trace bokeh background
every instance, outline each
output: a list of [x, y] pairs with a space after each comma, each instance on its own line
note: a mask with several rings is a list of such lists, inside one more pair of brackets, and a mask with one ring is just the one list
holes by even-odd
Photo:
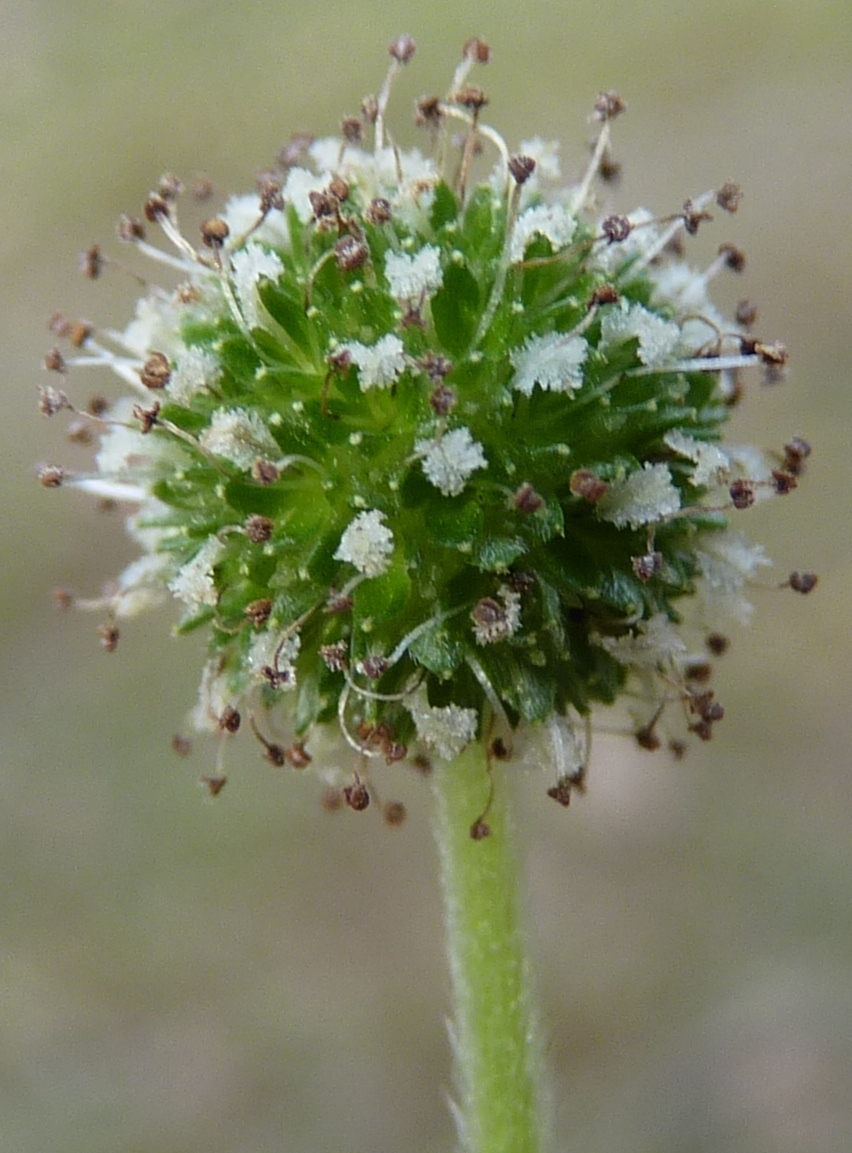
[[613, 204], [675, 210], [685, 197], [737, 177], [747, 192], [738, 216], [718, 222], [694, 243], [699, 262], [730, 238], [749, 253], [744, 278], [717, 286], [725, 303], [747, 295], [761, 305], [760, 333], [787, 341], [793, 357], [789, 384], [751, 390], [735, 417], [735, 438], [777, 445], [797, 433], [815, 445], [806, 483], [793, 497], [759, 506], [747, 523], [776, 559], [779, 580], [795, 567], [818, 569], [822, 583], [810, 598], [766, 590], [720, 671], [719, 690], [729, 712], [714, 741], [676, 765], [616, 740], [597, 743], [589, 795], [565, 813], [546, 799], [541, 778], [518, 782], [527, 900], [552, 1080], [557, 1149], [602, 1153], [839, 1153], [852, 1147], [852, 789], [850, 785], [850, 364], [852, 360], [852, 9], [842, 0], [475, 2], [223, 0], [4, 0], [0, 5], [0, 129], [2, 304], [0, 767], [0, 1150], [18, 1153], [251, 1153], [311, 1151], [435, 1153], [452, 1148], [447, 986], [426, 785], [400, 777], [384, 787], [409, 803], [408, 825], [392, 832], [373, 815], [321, 813], [318, 781], [270, 769], [247, 742], [229, 763], [230, 785], [214, 803], [195, 782], [214, 757], [209, 748], [177, 761], [168, 742], [195, 696], [199, 645], [171, 638], [168, 613], [128, 625], [116, 655], [101, 653], [91, 619], [52, 611], [54, 585], [93, 592], [132, 555], [118, 519], [97, 516], [75, 492], [45, 492], [32, 479], [37, 460], [77, 458], [35, 406], [52, 310], [124, 324], [135, 291], [117, 272], [94, 285], [76, 275], [76, 253], [98, 239], [111, 248], [118, 211], [136, 209], [160, 172], [207, 173], [222, 192], [245, 190], [294, 129], [328, 132], [382, 81], [389, 39], [406, 30], [419, 42], [391, 118], [404, 141], [411, 97], [443, 89], [468, 35], [488, 38], [495, 60], [478, 78], [491, 95], [490, 117], [513, 143], [535, 134], [562, 139], [566, 173], [582, 167], [594, 94], [616, 86], [630, 103], [614, 134], [625, 176]]

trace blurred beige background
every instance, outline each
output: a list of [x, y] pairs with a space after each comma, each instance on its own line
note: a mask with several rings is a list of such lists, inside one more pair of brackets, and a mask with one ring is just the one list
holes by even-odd
[[768, 591], [721, 669], [719, 691], [729, 713], [714, 742], [676, 764], [601, 741], [592, 767], [590, 795], [566, 813], [545, 799], [543, 780], [520, 781], [530, 919], [552, 1073], [558, 1149], [602, 1153], [839, 1153], [852, 1147], [852, 853], [849, 464], [852, 261], [852, 12], [846, 2], [521, 2], [341, 3], [4, 0], [0, 5], [3, 344], [2, 549], [3, 590], [0, 719], [0, 1150], [18, 1153], [433, 1152], [451, 1149], [447, 992], [426, 786], [402, 780], [411, 819], [402, 831], [386, 831], [373, 814], [322, 814], [317, 782], [271, 771], [247, 746], [218, 802], [206, 801], [195, 780], [213, 761], [202, 746], [189, 763], [173, 758], [168, 741], [194, 697], [200, 649], [171, 639], [168, 613], [129, 625], [114, 657], [100, 652], [90, 618], [55, 614], [49, 592], [59, 583], [89, 592], [133, 554], [116, 519], [97, 517], [79, 495], [42, 491], [31, 476], [37, 460], [76, 458], [35, 407], [49, 314], [57, 308], [122, 324], [135, 294], [117, 275], [93, 285], [75, 274], [76, 253], [98, 238], [110, 247], [117, 212], [136, 208], [161, 171], [206, 172], [221, 191], [243, 190], [294, 129], [328, 132], [381, 82], [389, 39], [406, 30], [419, 42], [393, 113], [406, 123], [410, 97], [445, 88], [463, 39], [476, 32], [491, 42], [495, 61], [477, 77], [491, 95], [490, 117], [514, 143], [535, 134], [562, 139], [566, 173], [583, 163], [591, 101], [601, 88], [618, 87], [630, 105], [615, 134], [625, 173], [616, 204], [674, 210], [686, 197], [734, 176], [745, 186], [743, 208], [696, 242], [700, 260], [729, 238], [749, 253], [744, 279], [719, 286], [724, 302], [747, 295], [761, 304], [761, 333], [787, 341], [793, 356], [790, 384], [750, 392], [731, 435], [779, 445], [794, 432], [813, 441], [813, 461], [801, 492], [755, 510], [747, 525], [776, 558], [779, 580], [795, 567], [818, 569], [822, 584], [810, 599]]

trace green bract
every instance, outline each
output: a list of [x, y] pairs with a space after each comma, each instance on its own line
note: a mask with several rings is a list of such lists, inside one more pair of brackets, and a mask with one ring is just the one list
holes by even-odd
[[[683, 605], [699, 602], [691, 617], [704, 632], [748, 611], [741, 589], [766, 557], [728, 527], [728, 515], [765, 491], [784, 491], [777, 464], [753, 448], [722, 448], [718, 443], [742, 367], [783, 362], [783, 351], [719, 316], [706, 295], [711, 274], [738, 257], [728, 248], [710, 269], [698, 273], [679, 256], [678, 237], [697, 229], [713, 199], [732, 212], [739, 198], [734, 185], [687, 203], [677, 216], [658, 221], [645, 212], [602, 218], [595, 212], [591, 181], [608, 157], [610, 123], [622, 106], [613, 93], [598, 101], [600, 136], [591, 169], [581, 184], [553, 190], [554, 147], [534, 140], [511, 157], [499, 136], [479, 122], [478, 90], [464, 88], [464, 66], [446, 100], [420, 102], [420, 117], [432, 130], [432, 157], [388, 145], [383, 130], [389, 83], [363, 123], [348, 122], [343, 140], [296, 140], [256, 195], [231, 199], [220, 216], [204, 222], [198, 250], [177, 229], [178, 182], [166, 177], [146, 204], [146, 215], [175, 244], [175, 257], [149, 245], [141, 222], [123, 217], [120, 234], [175, 271], [178, 287], [151, 290], [124, 334], [77, 333], [83, 361], [109, 364], [137, 393], [134, 401], [116, 401], [105, 416], [95, 475], [70, 479], [100, 495], [134, 502], [129, 528], [145, 549], [103, 603], [117, 619], [171, 594], [184, 605], [179, 631], [206, 628], [210, 651], [195, 719], [198, 728], [234, 732], [247, 715], [272, 759], [306, 762], [315, 725], [337, 725], [357, 753], [396, 761], [419, 750], [452, 759], [474, 738], [505, 756], [519, 724], [556, 724], [567, 780], [582, 769], [569, 718], [614, 701], [630, 680], [638, 732], [650, 746], [661, 704], [680, 697], [701, 737], [722, 712], [691, 686], [692, 649], [679, 627]], [[471, 182], [473, 152], [495, 147], [498, 162], [484, 183]], [[294, 743], [287, 750], [263, 736], [265, 709], [273, 709]], [[449, 128], [459, 121], [464, 133], [460, 149], [450, 145]], [[51, 408], [72, 406], [50, 389]], [[787, 454], [787, 481], [799, 470]]]

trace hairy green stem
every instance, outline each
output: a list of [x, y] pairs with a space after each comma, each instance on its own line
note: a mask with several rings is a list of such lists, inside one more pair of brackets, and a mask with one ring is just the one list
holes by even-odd
[[[455, 1046], [461, 1103], [462, 1142], [466, 1153], [541, 1153], [545, 1146], [542, 1108], [540, 1047], [531, 1005], [530, 976], [519, 919], [518, 880], [506, 772], [496, 763], [489, 774], [482, 745], [473, 744], [456, 760], [436, 768], [433, 774], [436, 803], [435, 831], [439, 850], [454, 1007]], [[471, 837], [471, 827], [483, 815], [491, 834], [478, 839]]]

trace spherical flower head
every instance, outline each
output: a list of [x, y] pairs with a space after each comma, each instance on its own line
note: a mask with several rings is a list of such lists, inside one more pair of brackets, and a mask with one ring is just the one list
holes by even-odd
[[[572, 726], [599, 706], [628, 700], [642, 747], [656, 747], [656, 726], [687, 717], [688, 730], [705, 740], [722, 711], [695, 689], [696, 649], [705, 634], [749, 615], [748, 592], [768, 559], [732, 524], [762, 498], [791, 492], [810, 449], [797, 437], [776, 454], [722, 443], [723, 428], [749, 367], [780, 375], [787, 354], [710, 305], [709, 282], [720, 270], [742, 265], [729, 247], [704, 271], [690, 266], [683, 244], [709, 218], [710, 193], [658, 218], [644, 208], [600, 219], [593, 213], [595, 181], [611, 162], [611, 118], [624, 105], [609, 93], [597, 109], [600, 134], [588, 172], [579, 184], [559, 191], [556, 147], [532, 133], [516, 153], [483, 118], [476, 87], [417, 105], [432, 151], [399, 149], [386, 136], [392, 83], [406, 54], [360, 122], [347, 120], [342, 139], [295, 137], [254, 194], [234, 196], [191, 237], [177, 228], [178, 181], [164, 178], [145, 203], [144, 220], [124, 216], [118, 233], [157, 263], [166, 281], [147, 290], [122, 333], [55, 318], [53, 329], [72, 349], [49, 353], [45, 366], [63, 374], [62, 389], [43, 390], [42, 412], [68, 412], [99, 438], [93, 472], [79, 476], [48, 465], [39, 471], [46, 488], [72, 484], [130, 507], [128, 526], [143, 552], [92, 606], [113, 624], [171, 596], [181, 606], [179, 632], [204, 628], [210, 646], [193, 723], [221, 737], [252, 733], [266, 759], [303, 768], [335, 729], [364, 790], [365, 764], [454, 757], [475, 740], [493, 755], [511, 756], [516, 729], [543, 730], [562, 771], [575, 779], [589, 743]], [[121, 388], [96, 408], [76, 410], [72, 396], [76, 374], [93, 363], [111, 368]], [[473, 175], [490, 149], [495, 167], [479, 185]], [[726, 184], [717, 203], [731, 211], [739, 199]]]

